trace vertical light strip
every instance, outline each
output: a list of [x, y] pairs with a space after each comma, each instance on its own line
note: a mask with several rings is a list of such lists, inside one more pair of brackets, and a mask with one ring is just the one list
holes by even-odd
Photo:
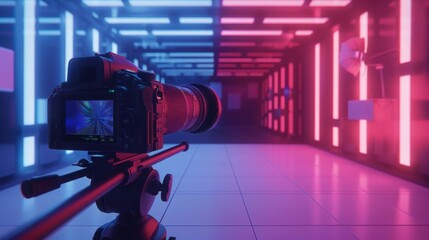
[[111, 48], [111, 52], [116, 53], [118, 53], [118, 47], [117, 43], [113, 42], [112, 41]]
[[23, 82], [23, 121], [24, 125], [35, 125], [35, 39], [36, 33], [35, 29], [36, 25], [36, 11], [35, 13], [36, 2], [33, 0], [24, 1], [24, 24], [23, 35], [24, 51]]
[[23, 140], [23, 166], [26, 167], [31, 166], [35, 164], [35, 138], [34, 136], [30, 136], [28, 137], [24, 137]]
[[410, 166], [411, 149], [410, 148], [411, 137], [410, 130], [410, 118], [411, 110], [410, 112], [411, 104], [410, 100], [411, 86], [411, 75], [400, 76], [400, 165]]
[[289, 135], [293, 135], [294, 133], [294, 99], [292, 93], [292, 92], [294, 88], [294, 65], [291, 61], [288, 65], [288, 85], [289, 89], [288, 114], [289, 112], [288, 119], [289, 120], [288, 123], [289, 123], [288, 130]]
[[99, 32], [96, 28], [92, 29], [92, 49], [94, 53], [99, 53], [99, 44], [100, 46], [99, 39]]
[[400, 39], [400, 63], [403, 63], [411, 61], [411, 30], [412, 26], [411, 21], [412, 8], [411, 4], [412, 0], [401, 0], [400, 3], [400, 35], [399, 33]]
[[[406, 75], [400, 77], [400, 139], [400, 157], [399, 161], [401, 165], [410, 166], [411, 164], [411, 109], [411, 75]], [[412, 7], [411, 0], [400, 0], [400, 33], [399, 31], [400, 38], [400, 63], [405, 63], [411, 61], [411, 40], [412, 18], [411, 16], [412, 12]]]
[[73, 58], [73, 54], [74, 46], [73, 44], [74, 40], [74, 20], [73, 16], [70, 12], [66, 11], [65, 14], [65, 80], [67, 80], [68, 68], [68, 63], [71, 58]]
[[[334, 120], [338, 120], [339, 118], [339, 46], [340, 48], [339, 41], [339, 30], [335, 30], [333, 34], [333, 116], [332, 116]], [[338, 147], [339, 145], [339, 128], [335, 126], [333, 127], [332, 136], [332, 145]]]
[[317, 141], [321, 140], [320, 139], [320, 43], [315, 44], [315, 60], [314, 73], [315, 77], [314, 100], [315, 107], [314, 118], [314, 139]]
[[[362, 60], [360, 68], [359, 81], [359, 100], [367, 100], [367, 67]], [[367, 154], [367, 120], [359, 120], [359, 149], [360, 153]], [[368, 12], [366, 12], [360, 15], [360, 37], [364, 39], [365, 43], [365, 53], [368, 45]]]

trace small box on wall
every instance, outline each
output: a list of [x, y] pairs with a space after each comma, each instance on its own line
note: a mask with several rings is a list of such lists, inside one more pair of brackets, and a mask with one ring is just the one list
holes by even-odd
[[398, 119], [398, 111], [399, 113], [398, 101], [397, 99], [381, 98], [380, 99], [358, 100], [353, 100], [348, 102], [348, 120], [358, 120], [381, 121], [389, 121]]

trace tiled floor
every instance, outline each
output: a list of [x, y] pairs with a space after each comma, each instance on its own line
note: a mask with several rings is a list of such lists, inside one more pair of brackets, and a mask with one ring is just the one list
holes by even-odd
[[[416, 185], [306, 145], [234, 144], [213, 144], [201, 145], [193, 144], [188, 152], [182, 153], [155, 166], [162, 176], [171, 172], [174, 176], [173, 190], [170, 202], [164, 204], [158, 197], [150, 213], [165, 225], [169, 236], [175, 236], [179, 239], [256, 239], [260, 240], [271, 239], [406, 239], [427, 239], [429, 232], [429, 189]], [[21, 199], [18, 187], [13, 187], [0, 192], [1, 213], [0, 218], [0, 238], [9, 231], [40, 214], [49, 210], [78, 190], [88, 185], [89, 180], [83, 179], [65, 185], [60, 189], [40, 197], [28, 200]], [[101, 225], [112, 220], [115, 215], [102, 213], [93, 205], [51, 235], [49, 239], [91, 239], [93, 232]], [[76, 169], [70, 167], [59, 172], [65, 173]]]

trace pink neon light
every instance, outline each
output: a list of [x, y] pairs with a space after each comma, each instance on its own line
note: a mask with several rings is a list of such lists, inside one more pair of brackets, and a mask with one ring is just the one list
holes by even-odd
[[251, 47], [256, 46], [256, 43], [254, 42], [221, 42], [220, 45], [222, 47]]
[[[289, 97], [289, 120], [289, 134], [292, 135], [294, 134], [294, 101], [293, 97]], [[291, 61], [288, 65], [288, 82], [290, 90], [293, 90], [294, 86], [294, 65]]]
[[284, 110], [286, 106], [285, 107], [286, 103], [286, 99], [285, 96], [281, 96], [280, 99], [280, 107], [283, 111]]
[[302, 17], [304, 18], [264, 18], [263, 20], [263, 24], [323, 24], [327, 22], [328, 20], [328, 18], [317, 17], [311, 18], [306, 18]]
[[279, 36], [283, 34], [283, 31], [281, 30], [222, 30], [221, 32], [221, 36]]
[[333, 127], [332, 130], [332, 145], [336, 147], [340, 146], [339, 145], [339, 128], [337, 127]]
[[254, 60], [251, 58], [219, 58], [218, 61], [219, 63], [223, 63], [240, 62], [251, 62]]
[[254, 18], [230, 18], [224, 17], [222, 18], [221, 19], [221, 24], [253, 24], [255, 20]]
[[277, 63], [281, 62], [281, 58], [257, 58], [256, 57], [255, 62], [260, 63]]
[[279, 105], [279, 100], [278, 96], [275, 96], [274, 99], [274, 110], [278, 109]]
[[277, 71], [275, 72], [274, 73], [274, 92], [276, 95], [279, 91], [279, 76]]
[[264, 72], [253, 72], [249, 73], [249, 76], [258, 77], [264, 76]]
[[264, 7], [283, 6], [301, 6], [304, 4], [304, 0], [267, 0], [263, 1], [259, 0], [223, 0], [222, 6], [229, 7], [234, 6], [234, 7], [238, 6], [245, 7]]
[[271, 129], [272, 129], [273, 125], [272, 127], [273, 123], [273, 116], [271, 112], [269, 113], [268, 114], [268, 128]]
[[273, 78], [271, 74], [268, 79], [268, 86], [269, 90], [272, 90], [273, 88]]
[[411, 166], [411, 139], [410, 126], [411, 122], [410, 118], [411, 110], [410, 111], [411, 105], [411, 75], [400, 76], [400, 165]]
[[240, 64], [240, 67], [243, 68], [255, 68], [255, 64], [249, 64], [245, 63], [247, 64]]
[[317, 141], [321, 140], [320, 139], [320, 43], [316, 43], [314, 51], [315, 55], [314, 75], [315, 73], [314, 84], [315, 84], [314, 91], [314, 103], [315, 107], [314, 112], [314, 139]]
[[257, 67], [260, 68], [274, 68], [275, 66], [275, 64], [257, 64]]
[[236, 68], [237, 66], [237, 64], [218, 64], [218, 68]]
[[281, 133], [285, 133], [286, 129], [285, 130], [286, 125], [285, 121], [285, 117], [283, 114], [280, 118], [280, 131]]
[[412, 11], [411, 0], [401, 0], [400, 3], [400, 34], [399, 32], [400, 40], [400, 63], [403, 63], [411, 61], [411, 31], [412, 27], [411, 18]]
[[295, 31], [295, 36], [308, 36], [313, 34], [313, 30], [299, 30]]
[[337, 29], [333, 34], [333, 119], [339, 119], [339, 46], [340, 48], [339, 41], [339, 32]]
[[[359, 82], [359, 94], [360, 100], [367, 100], [367, 66], [362, 62], [360, 67]], [[359, 120], [359, 149], [360, 153], [367, 154], [367, 120]], [[368, 11], [360, 15], [360, 37], [364, 39], [365, 43], [365, 49], [367, 48], [368, 42]]]
[[220, 57], [218, 60], [219, 63], [236, 63], [234, 62], [241, 63], [250, 63], [254, 62], [259, 63], [277, 63], [281, 62], [281, 58], [224, 58]]
[[283, 89], [284, 89], [286, 85], [285, 72], [285, 67], [282, 67], [280, 70], [280, 88]]
[[316, 7], [343, 7], [348, 5], [351, 1], [352, 0], [313, 0], [312, 2], [311, 0], [310, 6]]
[[278, 127], [279, 123], [277, 119], [275, 119], [274, 122], [274, 131], [278, 131], [279, 129], [279, 125]]
[[283, 55], [284, 54], [280, 52], [276, 53], [278, 52], [251, 52], [247, 53], [247, 56], [250, 57], [282, 57]]

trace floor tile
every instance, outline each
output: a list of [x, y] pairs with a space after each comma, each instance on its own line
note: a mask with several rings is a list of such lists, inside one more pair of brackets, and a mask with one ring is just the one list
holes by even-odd
[[284, 177], [236, 177], [240, 187], [240, 190], [244, 193], [254, 192], [258, 193], [271, 192], [301, 192], [303, 191], [290, 181]]
[[357, 238], [349, 231], [345, 227], [339, 226], [256, 226], [255, 230], [258, 240], [286, 239], [312, 240], [328, 239], [331, 240], [356, 240]]
[[183, 239], [193, 239], [216, 240], [238, 240], [236, 239], [245, 240], [256, 240], [255, 236], [251, 226], [171, 226], [167, 225], [166, 228], [169, 236], [175, 236], [178, 240]]
[[349, 230], [360, 239], [369, 240], [378, 240], [382, 239], [397, 240], [405, 240], [403, 239], [412, 240], [424, 240], [428, 239], [429, 226], [348, 226]]
[[189, 177], [187, 176], [183, 178], [177, 191], [180, 192], [235, 192], [239, 193], [239, 189], [237, 183], [236, 178], [232, 177], [207, 177], [203, 176], [197, 177]]

